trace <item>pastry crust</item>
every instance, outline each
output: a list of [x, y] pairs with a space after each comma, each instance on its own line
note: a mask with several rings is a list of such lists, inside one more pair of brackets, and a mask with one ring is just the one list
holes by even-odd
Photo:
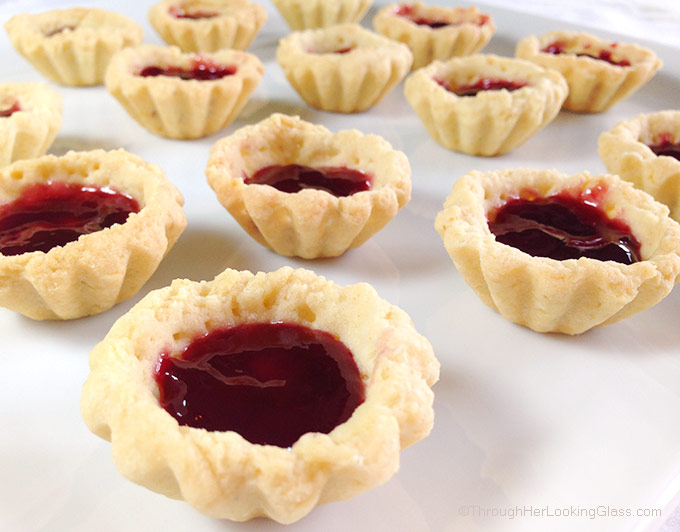
[[121, 149], [116, 151], [70, 152], [61, 157], [48, 155], [35, 159], [18, 161], [0, 170], [0, 202], [5, 203], [16, 199], [24, 188], [31, 184], [54, 181], [112, 188], [133, 197], [139, 203], [140, 211], [129, 215], [127, 221], [96, 232], [81, 236], [78, 240], [50, 249], [47, 253], [37, 251], [11, 256], [0, 255], [0, 305], [35, 319], [72, 319], [100, 313], [133, 296], [148, 279], [184, 229], [186, 222], [182, 207], [183, 199], [178, 190], [168, 181], [161, 169]]
[[[407, 44], [414, 54], [412, 69], [417, 69], [427, 65], [436, 60], [445, 60], [453, 57], [470, 55], [478, 52], [486, 46], [495, 32], [496, 27], [490, 16], [480, 13], [476, 7], [458, 7], [454, 8], [429, 6], [417, 1], [415, 2], [393, 3], [379, 10], [373, 19], [373, 25], [376, 31], [394, 40]], [[406, 9], [415, 16], [430, 20], [449, 22], [446, 26], [435, 28], [422, 24], [420, 25], [399, 13]]]
[[[163, 0], [151, 7], [148, 13], [149, 21], [166, 43], [177, 46], [184, 52], [215, 52], [224, 48], [243, 50], [248, 48], [266, 21], [267, 13], [264, 7], [249, 0]], [[216, 13], [216, 16], [207, 18], [178, 18], [172, 14], [172, 9], [181, 9], [190, 12], [201, 12]]]
[[[375, 105], [397, 84], [402, 80], [411, 67], [412, 55], [407, 46], [376, 34], [355, 24], [344, 24], [327, 28], [294, 32], [281, 40], [277, 50], [277, 60], [288, 80], [305, 102], [316, 108], [328, 111], [350, 113], [363, 111]], [[346, 53], [332, 53], [336, 50], [349, 49]]]
[[653, 113], [639, 115], [629, 120], [619, 122], [610, 130], [601, 134], [598, 143], [598, 150], [600, 157], [609, 171], [618, 175], [651, 195], [657, 200], [669, 207], [671, 217], [680, 222], [680, 160], [670, 156], [658, 156], [648, 147], [666, 137], [675, 144], [680, 143], [680, 110], [666, 110]]
[[94, 8], [71, 8], [35, 14], [21, 14], [13, 17], [4, 25], [13, 47], [32, 64], [41, 74], [58, 83], [65, 85], [85, 86], [102, 84], [107, 66], [113, 54], [126, 47], [140, 44], [143, 38], [143, 29], [134, 22], [121, 14]]
[[372, 5], [373, 0], [271, 0], [292, 30], [297, 31], [307, 29], [322, 28], [345, 23], [358, 23]]
[[[610, 324], [632, 315], [655, 304], [668, 294], [680, 275], [680, 225], [668, 217], [668, 209], [650, 196], [614, 175], [564, 174], [555, 171], [531, 169], [511, 169], [483, 173], [474, 171], [458, 180], [435, 221], [435, 227], [442, 237], [445, 246], [462, 277], [475, 291], [482, 301], [509, 320], [540, 332], [581, 333], [591, 328]], [[626, 222], [641, 245], [641, 261], [629, 265], [586, 258], [563, 260], [532, 256], [510, 246], [497, 242], [488, 225], [487, 214], [510, 198], [519, 196], [523, 190], [529, 190], [541, 197], [548, 197], [566, 190], [580, 192], [604, 185], [605, 192], [600, 201], [600, 208], [612, 218], [621, 218]]]
[[[558, 72], [541, 68], [527, 61], [482, 54], [461, 58], [454, 58], [445, 62], [437, 61], [411, 74], [405, 82], [405, 97], [432, 137], [447, 148], [472, 155], [492, 156], [506, 153], [519, 146], [554, 119], [567, 95], [568, 88], [564, 79]], [[524, 87], [514, 90], [484, 90], [473, 96], [459, 96], [443, 87], [440, 82], [458, 86], [475, 83], [484, 79], [511, 81], [527, 83]]]
[[[210, 282], [174, 281], [169, 287], [152, 292], [119, 320], [90, 356], [90, 375], [83, 389], [81, 408], [86, 425], [98, 436], [111, 441], [114, 461], [120, 472], [132, 481], [173, 498], [183, 499], [200, 511], [214, 517], [241, 521], [262, 515], [286, 524], [302, 518], [317, 504], [346, 499], [388, 480], [398, 470], [399, 450], [427, 436], [433, 423], [431, 386], [438, 380], [439, 367], [428, 341], [417, 333], [405, 312], [381, 299], [367, 283], [341, 287], [307, 270], [284, 268], [272, 273], [253, 273], [227, 270]], [[366, 389], [366, 399], [347, 420], [327, 434], [307, 433], [289, 448], [252, 444], [233, 431], [214, 432], [181, 425], [159, 405], [159, 394], [154, 375], [160, 353], [179, 353], [191, 340], [215, 329], [246, 323], [281, 322], [295, 323], [334, 334], [352, 351]]]
[[[217, 142], [212, 148], [206, 170], [207, 179], [222, 204], [255, 241], [282, 255], [306, 258], [333, 257], [359, 246], [390, 221], [409, 200], [411, 191], [410, 168], [407, 158], [402, 152], [395, 150], [383, 139], [375, 135], [365, 135], [356, 130], [346, 130], [333, 134], [324, 127], [306, 122], [297, 117], [275, 114], [257, 124], [244, 127]], [[284, 193], [269, 185], [245, 184], [244, 178], [263, 168], [275, 165], [298, 164], [313, 167], [345, 167], [365, 172], [373, 177], [372, 189], [344, 197], [337, 197], [323, 190], [305, 189], [295, 193]]]
[[[565, 77], [569, 86], [569, 94], [563, 106], [567, 110], [586, 113], [596, 113], [604, 111], [633, 93], [649, 80], [663, 64], [653, 51], [634, 44], [618, 43], [602, 40], [590, 34], [570, 31], [554, 31], [538, 36], [529, 36], [519, 41], [516, 48], [515, 56], [537, 63], [543, 67], [557, 70]], [[596, 56], [602, 52], [612, 55], [613, 60], [626, 59], [631, 66], [619, 66], [591, 57], [575, 55], [582, 53]], [[554, 43], [564, 44], [565, 53], [555, 54], [540, 51]]]
[[0, 166], [4, 166], [16, 160], [37, 157], [43, 155], [52, 143], [61, 125], [63, 102], [60, 94], [46, 85], [32, 82], [0, 82], [0, 111], [10, 109], [14, 106], [19, 108], [9, 116], [0, 118]]
[[[257, 57], [249, 53], [235, 50], [223, 50], [210, 54], [183, 54], [179, 48], [143, 45], [122, 51], [113, 58], [106, 76], [106, 88], [136, 121], [152, 133], [165, 137], [177, 139], [193, 139], [208, 136], [224, 128], [232, 122], [244, 106], [259, 83], [264, 72], [264, 67]], [[232, 66], [236, 68], [235, 73], [215, 80], [182, 79], [164, 75], [144, 77], [138, 74], [146, 67], [173, 67], [190, 68], [195, 61], [205, 61], [221, 66]]]

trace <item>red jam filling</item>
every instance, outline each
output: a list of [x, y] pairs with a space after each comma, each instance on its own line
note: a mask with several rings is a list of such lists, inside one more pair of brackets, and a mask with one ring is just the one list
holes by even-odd
[[[406, 4], [398, 7], [394, 14], [406, 18], [415, 24], [423, 26], [428, 26], [433, 29], [437, 29], [443, 27], [451, 25], [457, 25], [463, 23], [457, 21], [435, 20], [420, 16], [413, 11], [413, 6]], [[473, 22], [480, 26], [486, 24], [489, 19], [489, 15], [480, 15], [478, 19]]]
[[54, 247], [61, 246], [76, 240], [82, 235], [92, 233], [106, 228], [118, 223], [124, 223], [130, 213], [140, 211], [136, 199], [108, 188], [100, 188], [57, 182], [29, 185], [15, 201], [0, 206], [0, 253], [9, 256], [35, 251], [47, 252]]
[[483, 78], [472, 84], [455, 85], [445, 80], [434, 79], [437, 83], [448, 91], [462, 97], [467, 96], [475, 96], [480, 92], [494, 90], [503, 90], [514, 91], [526, 86], [529, 83], [522, 81], [515, 81], [499, 79]]
[[294, 164], [288, 165], [274, 165], [260, 169], [251, 177], [245, 178], [244, 183], [249, 184], [262, 184], [272, 186], [283, 192], [295, 193], [308, 188], [323, 190], [338, 197], [349, 196], [358, 192], [369, 190], [371, 186], [371, 178], [363, 172], [343, 167], [331, 167], [315, 168]]
[[220, 14], [217, 12], [210, 11], [192, 10], [187, 10], [182, 7], [178, 6], [174, 6], [169, 9], [169, 14], [174, 17], [180, 19], [204, 19], [217, 17]]
[[344, 47], [346, 48], [341, 48], [336, 50], [326, 51], [324, 51], [308, 50], [308, 53], [315, 54], [344, 54], [349, 52], [353, 50], [355, 48], [351, 47]]
[[680, 160], [680, 144], [674, 142], [670, 133], [664, 133], [659, 136], [657, 142], [654, 144], [648, 146], [657, 156], [666, 156], [673, 157]]
[[510, 200], [489, 216], [489, 228], [499, 242], [509, 245], [533, 256], [564, 260], [586, 257], [603, 261], [610, 260], [625, 264], [631, 264], [640, 260], [640, 245], [627, 224], [620, 220], [609, 218], [592, 198], [601, 194], [604, 189], [599, 186], [599, 190], [594, 190], [580, 196], [563, 193], [545, 198], [527, 199], [519, 198]]
[[195, 340], [177, 357], [162, 355], [157, 365], [155, 378], [159, 388], [161, 406], [182, 425], [214, 431], [235, 431], [252, 443], [290, 447], [304, 434], [309, 432], [328, 433], [348, 419], [365, 398], [364, 386], [352, 354], [344, 344], [328, 333], [296, 324], [279, 322], [246, 324], [213, 331]]
[[[632, 65], [626, 58], [618, 61], [613, 58], [612, 51], [610, 50], [603, 49], [596, 55], [585, 53], [576, 53], [574, 54], [580, 57], [588, 57], [592, 59], [601, 60], [616, 66], [626, 67]], [[541, 52], [558, 55], [559, 54], [566, 53], [566, 43], [558, 41], [547, 46], [541, 50]], [[583, 46], [587, 48], [590, 46]], [[615, 46], [615, 42], [612, 46]]]
[[16, 112], [20, 111], [21, 109], [20, 105], [18, 101], [15, 101], [11, 106], [3, 109], [0, 109], [0, 117], [9, 117]]
[[236, 66], [230, 65], [217, 65], [210, 61], [203, 59], [194, 59], [189, 69], [173, 66], [167, 67], [149, 66], [142, 69], [138, 75], [145, 77], [153, 77], [160, 76], [177, 77], [183, 80], [195, 80], [204, 81], [220, 79], [227, 76], [234, 75], [237, 70]]

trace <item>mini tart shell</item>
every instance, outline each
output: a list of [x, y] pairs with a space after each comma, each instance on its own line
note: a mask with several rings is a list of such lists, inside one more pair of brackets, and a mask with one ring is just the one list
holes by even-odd
[[[670, 292], [680, 273], [680, 225], [668, 217], [668, 209], [650, 196], [614, 175], [563, 174], [556, 171], [531, 169], [513, 169], [482, 173], [474, 170], [457, 181], [434, 223], [453, 262], [463, 278], [474, 290], [483, 302], [511, 321], [540, 332], [579, 334], [592, 328], [611, 324], [654, 305]], [[489, 229], [487, 215], [510, 198], [520, 196], [521, 190], [530, 190], [544, 198], [565, 191], [581, 192], [598, 185], [604, 185], [606, 191], [599, 205], [611, 218], [621, 218], [628, 224], [641, 245], [642, 260], [630, 265], [584, 258], [559, 261], [543, 257], [535, 257], [497, 241]]]
[[[266, 21], [267, 13], [265, 7], [247, 0], [163, 0], [150, 8], [148, 15], [149, 21], [166, 43], [177, 46], [184, 52], [214, 52], [224, 48], [243, 50], [248, 48]], [[171, 8], [192, 8], [218, 13], [215, 17], [195, 19], [174, 17], [171, 13]]]
[[[13, 47], [32, 64], [41, 74], [54, 81], [64, 85], [85, 86], [102, 84], [107, 66], [112, 56], [123, 48], [140, 44], [143, 38], [143, 29], [134, 22], [121, 14], [94, 8], [72, 8], [60, 10], [54, 10], [38, 14], [21, 14], [13, 17], [4, 25]], [[51, 36], [46, 35], [62, 27], [72, 27]]]
[[[565, 80], [558, 72], [544, 69], [527, 61], [482, 54], [461, 58], [454, 58], [445, 62], [437, 61], [411, 74], [405, 82], [405, 96], [431, 136], [446, 148], [473, 155], [493, 156], [509, 152], [522, 144], [554, 119], [567, 95], [568, 89]], [[441, 86], [438, 81], [452, 82], [456, 85], [472, 84], [484, 78], [526, 82], [527, 86], [511, 91], [503, 89], [482, 91], [476, 95], [461, 97]]]
[[[333, 257], [359, 246], [390, 221], [409, 200], [411, 191], [410, 166], [405, 155], [391, 147], [387, 141], [375, 135], [365, 135], [356, 130], [348, 130], [332, 133], [324, 127], [306, 122], [297, 117], [275, 114], [260, 123], [242, 128], [217, 142], [212, 148], [206, 171], [208, 181], [220, 202], [255, 241], [282, 255], [306, 258]], [[325, 191], [307, 188], [296, 193], [284, 193], [269, 185], [245, 184], [244, 180], [262, 168], [277, 165], [298, 164], [313, 167], [345, 167], [362, 171], [373, 177], [371, 189], [345, 197], [337, 197]]]
[[[137, 122], [151, 132], [164, 137], [178, 139], [193, 139], [208, 136], [226, 127], [235, 119], [262, 78], [264, 67], [255, 55], [235, 50], [223, 50], [210, 54], [183, 54], [178, 47], [158, 47], [151, 44], [123, 50], [113, 58], [106, 76], [106, 88]], [[236, 73], [214, 80], [185, 80], [175, 77], [161, 75], [144, 77], [137, 74], [148, 66], [191, 68], [192, 61], [203, 59], [219, 65], [231, 65], [237, 68]]]
[[149, 278], [184, 229], [186, 221], [182, 208], [183, 200], [178, 190], [168, 181], [161, 169], [121, 149], [116, 151], [70, 152], [61, 157], [48, 155], [35, 159], [18, 161], [0, 170], [0, 202], [5, 203], [15, 200], [28, 185], [53, 181], [100, 187], [110, 187], [137, 200], [141, 210], [137, 213], [131, 213], [125, 223], [82, 236], [78, 240], [50, 249], [47, 253], [37, 251], [11, 256], [0, 255], [0, 305], [34, 319], [72, 319], [100, 313], [133, 296]]
[[272, 2], [291, 29], [295, 31], [307, 29], [322, 28], [338, 24], [359, 22], [364, 15], [372, 5], [373, 0], [272, 0]]
[[14, 103], [19, 104], [19, 110], [6, 117], [0, 118], [0, 166], [4, 166], [16, 160], [37, 157], [45, 153], [54, 140], [62, 122], [63, 101], [60, 94], [46, 85], [32, 82], [0, 82], [0, 109], [11, 108]]
[[[328, 111], [350, 113], [364, 111], [377, 103], [402, 80], [411, 67], [412, 55], [407, 46], [371, 32], [355, 24], [345, 24], [326, 28], [295, 32], [280, 40], [277, 52], [277, 59], [290, 83], [306, 103], [316, 108]], [[353, 48], [348, 52], [339, 54], [332, 51], [345, 48]]]
[[[385, 482], [398, 470], [399, 450], [425, 437], [431, 430], [433, 418], [431, 386], [438, 380], [439, 367], [428, 341], [416, 332], [408, 315], [382, 299], [365, 283], [341, 287], [307, 270], [284, 268], [272, 273], [252, 273], [227, 270], [210, 282], [174, 281], [169, 287], [152, 292], [115, 323], [108, 335], [90, 354], [90, 374], [82, 392], [81, 411], [87, 426], [97, 435], [112, 442], [113, 459], [120, 472], [132, 481], [173, 498], [181, 499], [212, 517], [242, 521], [262, 515], [286, 524], [302, 518], [317, 504], [346, 499]], [[366, 398], [349, 419], [328, 433], [306, 433], [289, 448], [252, 444], [233, 431], [215, 432], [181, 425], [159, 405], [159, 394], [154, 375], [160, 353], [179, 353], [191, 340], [215, 329], [243, 323], [289, 322], [325, 331], [336, 336], [351, 350], [365, 386]]]
[[598, 150], [600, 157], [609, 171], [618, 175], [651, 195], [657, 200], [669, 207], [671, 217], [680, 222], [680, 160], [670, 156], [657, 156], [648, 146], [659, 142], [660, 135], [670, 135], [673, 142], [680, 145], [680, 110], [667, 110], [653, 113], [639, 115], [629, 120], [619, 122], [610, 130], [601, 134], [598, 143]]
[[[405, 43], [412, 50], [414, 58], [412, 69], [417, 69], [427, 65], [436, 60], [445, 60], [454, 57], [470, 55], [478, 52], [486, 46], [495, 32], [496, 27], [489, 15], [483, 15], [474, 7], [465, 8], [461, 7], [452, 8], [444, 7], [428, 6], [420, 2], [408, 2], [400, 4], [393, 3], [379, 10], [373, 19], [373, 26], [377, 32], [397, 41]], [[412, 11], [429, 19], [451, 21], [450, 25], [434, 29], [426, 25], [420, 25], [397, 13], [403, 7], [409, 7]], [[477, 23], [484, 17], [482, 24]]]
[[[538, 36], [529, 36], [519, 41], [515, 52], [516, 56], [533, 62], [541, 66], [559, 71], [566, 79], [569, 86], [569, 94], [563, 106], [567, 110], [586, 113], [596, 113], [604, 111], [636, 91], [649, 80], [662, 65], [662, 61], [650, 50], [634, 44], [615, 43], [603, 40], [589, 34], [569, 31], [554, 31]], [[611, 52], [614, 57], [629, 60], [631, 66], [617, 66], [606, 61], [577, 55], [579, 53], [599, 54], [603, 50]], [[567, 53], [555, 54], [540, 51], [556, 42], [564, 43]]]

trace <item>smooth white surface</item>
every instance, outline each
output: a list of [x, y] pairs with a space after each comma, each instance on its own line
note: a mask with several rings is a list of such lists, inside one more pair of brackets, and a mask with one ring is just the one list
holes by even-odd
[[[277, 40], [289, 30], [271, 4], [266, 3], [270, 19], [250, 49], [265, 62], [266, 76], [237, 121], [221, 133], [199, 141], [172, 141], [153, 136], [132, 120], [104, 88], [58, 88], [65, 101], [64, 124], [50, 153], [61, 154], [70, 149], [124, 148], [162, 167], [184, 194], [189, 225], [183, 236], [139, 295], [101, 315], [70, 322], [35, 322], [0, 309], [0, 334], [3, 339], [0, 397], [0, 531], [222, 531], [277, 530], [283, 527], [262, 519], [243, 524], [208, 519], [183, 503], [167, 499], [128, 482], [114, 470], [108, 444], [86, 431], [79, 414], [80, 389], [87, 375], [87, 354], [116, 320], [149, 290], [167, 285], [173, 278], [210, 279], [226, 267], [270, 271], [284, 265], [309, 268], [341, 284], [369, 281], [384, 298], [404, 308], [433, 345], [442, 366], [441, 380], [435, 387], [436, 422], [432, 436], [403, 452], [401, 470], [388, 484], [348, 501], [319, 507], [289, 530], [366, 531], [615, 531], [656, 529], [664, 519], [636, 516], [637, 509], [665, 508], [677, 494], [680, 475], [680, 327], [680, 293], [677, 289], [659, 305], [624, 322], [577, 337], [538, 334], [508, 322], [482, 304], [458, 275], [433, 227], [434, 218], [455, 180], [468, 171], [529, 166], [572, 172], [605, 170], [596, 153], [597, 136], [618, 121], [640, 113], [676, 107], [680, 78], [678, 49], [652, 44], [666, 65], [644, 89], [602, 115], [562, 114], [543, 131], [514, 152], [494, 159], [475, 158], [448, 151], [431, 139], [403, 97], [401, 85], [370, 111], [357, 115], [337, 115], [308, 109], [288, 84], [274, 59]], [[303, 261], [278, 256], [252, 241], [219, 204], [203, 176], [209, 148], [219, 138], [246, 124], [262, 120], [274, 112], [294, 113], [335, 130], [353, 127], [381, 135], [408, 155], [413, 171], [413, 199], [386, 228], [361, 247], [333, 260]], [[499, 30], [485, 51], [512, 56], [516, 41], [526, 35], [576, 25], [481, 5], [494, 16]], [[0, 37], [3, 81], [44, 80], [14, 51], [3, 33]], [[83, 3], [123, 12], [144, 26], [146, 42], [162, 43], [145, 19], [150, 2], [108, 1]], [[0, 23], [14, 13], [74, 5], [66, 1], [20, 0], [0, 4]], [[528, 516], [532, 511], [554, 514], [550, 517]], [[598, 34], [623, 40], [627, 38], [602, 31]], [[493, 516], [514, 511], [525, 516]], [[610, 516], [620, 509], [631, 516]], [[362, 22], [369, 27], [373, 11]]]

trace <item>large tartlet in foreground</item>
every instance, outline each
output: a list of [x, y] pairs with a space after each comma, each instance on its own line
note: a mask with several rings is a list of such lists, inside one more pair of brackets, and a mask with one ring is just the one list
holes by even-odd
[[[116, 323], [103, 341], [90, 354], [90, 375], [83, 389], [81, 408], [86, 424], [96, 434], [111, 441], [114, 460], [119, 471], [130, 480], [173, 498], [182, 499], [209, 516], [242, 521], [262, 515], [286, 524], [298, 520], [318, 504], [345, 499], [385, 482], [399, 467], [399, 450], [427, 436], [433, 424], [431, 385], [438, 379], [439, 366], [426, 339], [417, 333], [406, 313], [378, 297], [367, 283], [341, 287], [306, 270], [296, 270], [286, 267], [272, 273], [252, 273], [227, 270], [210, 282], [174, 281], [169, 287], [152, 292]], [[215, 331], [250, 325], [284, 323], [321, 331], [341, 341], [352, 352], [366, 395], [347, 420], [327, 433], [307, 432], [289, 447], [253, 444], [233, 430], [217, 431], [182, 425], [160, 405], [159, 387], [155, 379], [161, 357], [177, 357], [196, 341]], [[276, 376], [267, 382], [275, 386]]]
[[[614, 175], [564, 174], [555, 171], [531, 169], [514, 169], [489, 172], [471, 172], [457, 181], [435, 221], [435, 226], [459, 272], [484, 303], [496, 310], [509, 320], [540, 332], [581, 333], [591, 328], [611, 324], [654, 305], [670, 292], [680, 275], [680, 225], [668, 217], [668, 209], [650, 196]], [[556, 197], [577, 200], [588, 208], [597, 208], [612, 225], [627, 226], [639, 244], [639, 260], [630, 264], [585, 257], [558, 260], [545, 256], [534, 256], [511, 245], [501, 243], [490, 229], [491, 218], [503, 206], [516, 199], [539, 200]], [[564, 235], [556, 226], [549, 230], [556, 235]]]

